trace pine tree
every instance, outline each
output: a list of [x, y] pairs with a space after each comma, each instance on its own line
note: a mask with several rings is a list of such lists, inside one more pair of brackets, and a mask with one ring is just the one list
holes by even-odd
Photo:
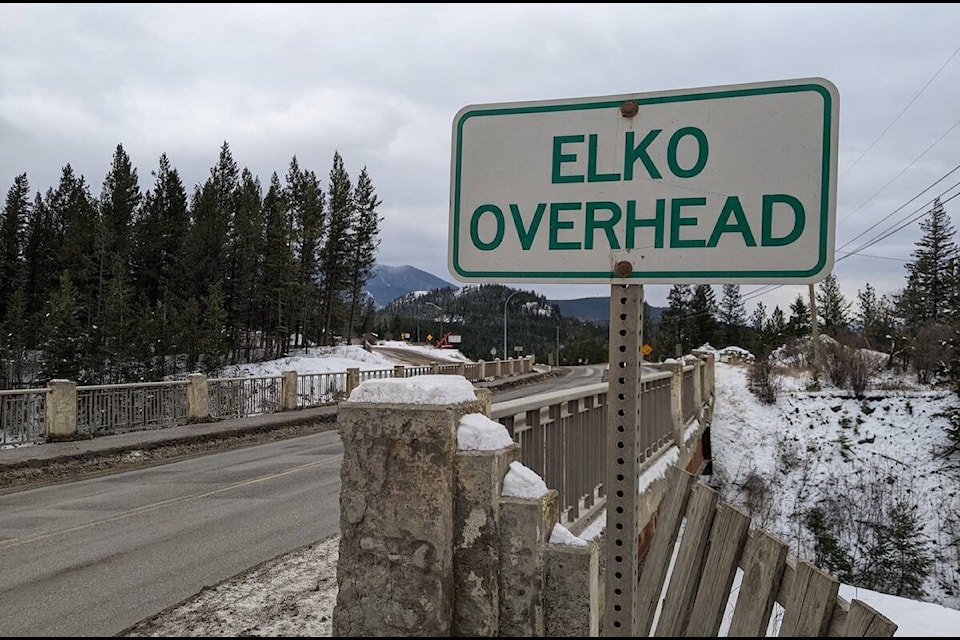
[[325, 195], [315, 172], [300, 169], [295, 156], [289, 165], [283, 195], [288, 210], [291, 233], [291, 245], [298, 245], [298, 250], [292, 253], [296, 271], [296, 285], [298, 292], [293, 298], [289, 311], [292, 330], [296, 337], [296, 345], [301, 346], [308, 335], [315, 341], [319, 341], [320, 325], [320, 288], [319, 284], [322, 241], [325, 228]]
[[861, 330], [868, 347], [877, 350], [881, 350], [891, 343], [897, 333], [895, 322], [893, 305], [886, 296], [877, 297], [876, 293], [871, 284], [866, 283], [864, 289], [857, 292], [858, 303], [857, 318]]
[[84, 355], [89, 353], [89, 337], [84, 330], [80, 318], [79, 295], [68, 273], [61, 274], [59, 287], [53, 294], [48, 302], [44, 322], [41, 328], [41, 348], [43, 355], [41, 374], [45, 381], [53, 379], [66, 379], [81, 383], [89, 382]]
[[95, 323], [96, 300], [100, 284], [99, 262], [96, 250], [100, 231], [100, 222], [98, 208], [83, 177], [75, 175], [69, 163], [63, 168], [60, 183], [56, 191], [49, 192], [46, 205], [51, 211], [59, 244], [57, 254], [59, 258], [58, 271], [69, 270], [71, 281], [76, 290], [81, 323], [85, 329], [90, 329]]
[[15, 290], [22, 282], [24, 267], [24, 231], [30, 211], [29, 186], [26, 173], [16, 177], [6, 197], [3, 208], [0, 212], [0, 319], [5, 317], [10, 300]]
[[[688, 319], [692, 297], [692, 293], [689, 285], [673, 285], [668, 293], [668, 308], [663, 311], [660, 322], [659, 337], [660, 349], [662, 353], [671, 357], [686, 353], [690, 346], [689, 341]], [[681, 354], [675, 353], [679, 347]]]
[[327, 191], [328, 219], [327, 232], [322, 255], [322, 310], [324, 321], [322, 331], [322, 341], [326, 344], [333, 344], [335, 332], [342, 318], [342, 307], [343, 299], [351, 284], [348, 266], [350, 262], [350, 230], [354, 227], [355, 209], [353, 188], [339, 152], [335, 152]]
[[212, 373], [216, 371], [223, 365], [228, 348], [228, 318], [224, 303], [224, 297], [219, 284], [215, 284], [211, 287], [207, 296], [203, 299], [202, 304], [199, 347], [203, 357], [203, 368], [205, 372]]
[[766, 308], [762, 301], [758, 301], [756, 306], [750, 317], [750, 325], [752, 329], [752, 338], [750, 342], [750, 350], [759, 358], [763, 357], [769, 352], [769, 345], [766, 330], [768, 325]]
[[292, 231], [283, 193], [278, 176], [274, 173], [263, 203], [265, 230], [263, 265], [260, 287], [261, 297], [260, 303], [262, 314], [260, 326], [268, 337], [267, 353], [278, 357], [286, 353], [290, 328], [295, 318], [290, 315], [291, 301], [296, 295], [298, 290], [295, 274], [294, 258], [290, 250]]
[[718, 325], [717, 321], [718, 307], [714, 290], [710, 284], [695, 285], [690, 305], [689, 325], [690, 329], [690, 346], [695, 348], [708, 344], [716, 345], [718, 341]]
[[816, 295], [818, 317], [821, 330], [826, 334], [836, 337], [843, 330], [849, 328], [849, 313], [852, 303], [848, 302], [841, 291], [836, 275], [830, 273], [819, 283]]
[[187, 195], [176, 169], [172, 167], [167, 156], [163, 153], [159, 160], [158, 169], [152, 173], [155, 179], [154, 187], [146, 193], [133, 226], [134, 249], [132, 259], [134, 282], [138, 290], [143, 292], [149, 305], [178, 303], [186, 294], [187, 284], [185, 246], [189, 223]]
[[379, 227], [381, 219], [377, 210], [382, 203], [376, 193], [365, 166], [359, 175], [355, 191], [356, 219], [350, 236], [351, 246], [350, 277], [351, 281], [350, 292], [350, 309], [347, 327], [347, 338], [348, 344], [353, 335], [354, 324], [364, 305], [363, 291], [372, 274], [376, 261], [376, 254], [380, 243], [379, 236]]
[[106, 286], [101, 332], [101, 358], [105, 364], [104, 371], [104, 383], [124, 383], [138, 380], [142, 371], [141, 365], [135, 361], [134, 356], [137, 345], [142, 342], [137, 330], [138, 318], [135, 313], [133, 302], [133, 293], [129, 286], [127, 273], [119, 259], [114, 259], [111, 276]]
[[123, 147], [118, 144], [113, 157], [111, 167], [104, 180], [100, 197], [100, 216], [102, 220], [102, 234], [99, 249], [101, 278], [106, 277], [111, 264], [117, 259], [125, 270], [129, 268], [131, 245], [131, 228], [138, 208], [142, 200], [137, 173]]
[[719, 306], [719, 321], [723, 328], [725, 341], [724, 346], [740, 346], [743, 339], [743, 328], [746, 322], [746, 315], [739, 284], [725, 284]]
[[907, 326], [917, 328], [931, 320], [940, 320], [946, 317], [948, 313], [944, 300], [950, 290], [949, 275], [949, 265], [958, 258], [958, 249], [954, 241], [955, 230], [938, 197], [926, 217], [921, 223], [921, 235], [912, 254], [913, 260], [906, 265], [908, 284], [899, 299], [899, 311]]
[[798, 338], [810, 335], [811, 331], [811, 327], [810, 310], [805, 298], [802, 294], [798, 294], [790, 306], [790, 316], [787, 325], [787, 335], [793, 338]]
[[243, 361], [248, 362], [251, 356], [250, 352], [255, 327], [259, 293], [256, 289], [260, 279], [259, 274], [261, 267], [261, 251], [264, 236], [261, 188], [259, 182], [248, 169], [244, 169], [241, 176], [228, 265], [231, 273], [226, 285], [226, 304], [231, 319], [228, 339], [231, 347], [231, 362], [237, 362], [242, 347], [244, 351]]
[[764, 327], [764, 333], [769, 345], [776, 347], [781, 346], [785, 337], [787, 332], [787, 323], [785, 315], [779, 306], [775, 306], [771, 314]]
[[27, 218], [26, 237], [24, 255], [24, 288], [27, 295], [26, 310], [28, 318], [35, 319], [30, 324], [32, 331], [26, 338], [28, 348], [35, 348], [40, 340], [37, 329], [41, 323], [37, 320], [41, 315], [48, 296], [57, 288], [60, 245], [52, 211], [47, 207], [43, 198], [38, 193]]
[[0, 363], [6, 362], [6, 366], [0, 366], [0, 389], [20, 387], [25, 383], [25, 359], [27, 331], [26, 294], [22, 285], [13, 292], [9, 299], [5, 315], [0, 325]]
[[890, 522], [874, 523], [874, 539], [867, 551], [866, 568], [860, 580], [860, 586], [889, 594], [916, 599], [920, 599], [925, 595], [923, 584], [933, 565], [927, 539], [923, 533], [923, 527], [914, 509], [904, 501], [898, 501], [886, 512]]

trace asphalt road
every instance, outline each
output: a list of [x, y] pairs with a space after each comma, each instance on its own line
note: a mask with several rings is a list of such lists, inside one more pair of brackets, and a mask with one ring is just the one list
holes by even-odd
[[341, 446], [338, 434], [333, 431], [70, 484], [51, 486], [0, 497], [0, 636], [110, 636], [200, 591], [259, 563], [338, 532]]
[[[256, 565], [338, 532], [341, 446], [336, 430], [147, 468], [0, 496], [0, 636], [109, 636]], [[598, 382], [605, 366], [571, 367], [568, 375], [494, 394], [494, 402]]]

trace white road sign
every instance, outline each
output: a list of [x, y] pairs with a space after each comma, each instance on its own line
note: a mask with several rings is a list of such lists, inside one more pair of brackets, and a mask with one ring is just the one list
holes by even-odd
[[811, 283], [823, 278], [832, 270], [834, 249], [839, 95], [835, 86], [823, 78], [802, 79], [617, 96], [465, 106], [453, 121], [449, 263], [452, 275], [463, 282], [703, 283]]

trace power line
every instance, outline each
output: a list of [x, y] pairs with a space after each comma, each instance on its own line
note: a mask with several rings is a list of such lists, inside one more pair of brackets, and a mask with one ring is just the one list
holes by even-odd
[[911, 100], [871, 144], [843, 171], [841, 175], [844, 175], [852, 169], [884, 136], [899, 120], [921, 95], [940, 74], [960, 51], [960, 47], [958, 47], [941, 66], [937, 71], [923, 86]]

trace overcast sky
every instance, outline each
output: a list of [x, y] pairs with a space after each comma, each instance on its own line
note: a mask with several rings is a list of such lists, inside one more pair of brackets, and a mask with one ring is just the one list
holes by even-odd
[[[150, 188], [159, 155], [166, 152], [188, 190], [205, 180], [225, 140], [239, 165], [248, 167], [266, 184], [274, 171], [283, 176], [292, 156], [326, 180], [336, 149], [354, 179], [365, 165], [383, 202], [381, 264], [412, 265], [454, 282], [447, 268], [451, 127], [456, 111], [471, 104], [614, 95], [812, 77], [830, 79], [840, 92], [836, 275], [851, 301], [867, 281], [887, 295], [904, 287], [904, 266], [920, 233], [917, 221], [849, 259], [842, 256], [903, 221], [939, 192], [949, 199], [960, 173], [952, 174], [917, 200], [909, 202], [960, 163], [960, 91], [960, 5], [948, 4], [666, 5], [633, 4], [313, 5], [0, 5], [0, 189], [4, 195], [17, 175], [26, 172], [34, 193], [56, 185], [63, 165], [70, 163], [98, 195], [115, 147], [121, 143], [138, 169], [142, 189]], [[806, 286], [764, 287], [743, 285], [750, 310], [757, 300], [784, 308]], [[608, 294], [607, 285], [515, 285], [561, 299]], [[646, 286], [649, 303], [665, 305], [667, 286]], [[945, 205], [950, 214], [960, 211], [960, 199]]]

